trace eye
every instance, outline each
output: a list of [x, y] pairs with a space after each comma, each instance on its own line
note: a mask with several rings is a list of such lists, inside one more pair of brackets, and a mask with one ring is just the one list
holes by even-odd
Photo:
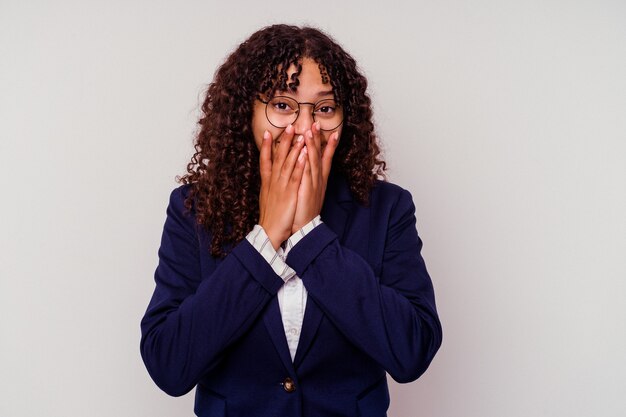
[[280, 113], [292, 113], [296, 112], [298, 107], [296, 102], [287, 98], [283, 97], [276, 97], [269, 102], [273, 111]]
[[318, 103], [315, 108], [315, 113], [322, 116], [332, 116], [335, 114], [337, 105], [334, 101], [324, 101], [319, 103]]
[[324, 107], [320, 107], [317, 111], [321, 113], [330, 113], [334, 111], [335, 110], [334, 107], [328, 106], [322, 106]]

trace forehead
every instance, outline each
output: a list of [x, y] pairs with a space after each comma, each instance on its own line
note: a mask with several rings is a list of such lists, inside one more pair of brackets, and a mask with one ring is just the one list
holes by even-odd
[[316, 95], [321, 92], [332, 92], [332, 86], [326, 70], [324, 66], [319, 64], [311, 58], [303, 58], [300, 64], [300, 71], [298, 74], [298, 69], [296, 65], [292, 64], [286, 71], [287, 79], [285, 85], [288, 88], [281, 88], [280, 82], [276, 90], [283, 93], [291, 93], [297, 95], [308, 95], [312, 94]]
[[[325, 67], [314, 60], [310, 58], [303, 58], [300, 62], [301, 69], [300, 70], [299, 78], [306, 77], [311, 80], [319, 81], [323, 83], [323, 77], [322, 72], [327, 77]], [[296, 65], [292, 64], [287, 70], [287, 74], [290, 76], [295, 73], [297, 69]]]

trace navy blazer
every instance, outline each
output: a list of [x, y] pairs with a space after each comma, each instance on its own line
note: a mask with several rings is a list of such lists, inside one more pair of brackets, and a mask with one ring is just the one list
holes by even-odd
[[303, 281], [308, 297], [301, 334], [294, 361], [290, 357], [276, 294], [284, 282], [246, 239], [236, 244], [224, 259], [216, 259], [209, 254], [210, 236], [196, 223], [194, 211], [186, 215], [183, 202], [189, 191], [189, 185], [182, 185], [171, 192], [155, 276], [156, 288], [141, 324], [141, 354], [151, 376], [161, 389], [173, 396], [183, 395], [196, 386], [195, 412], [198, 416], [217, 417], [318, 417], [343, 416], [384, 417], [389, 404], [386, 372], [398, 382], [409, 382], [418, 378], [428, 367], [442, 341], [441, 325], [437, 315], [432, 284], [420, 253], [422, 244], [416, 230], [415, 208], [410, 193], [394, 184], [378, 181], [370, 193], [370, 203], [366, 208], [354, 200], [344, 178], [334, 174], [330, 176], [321, 217], [323, 222], [293, 247], [286, 261]]

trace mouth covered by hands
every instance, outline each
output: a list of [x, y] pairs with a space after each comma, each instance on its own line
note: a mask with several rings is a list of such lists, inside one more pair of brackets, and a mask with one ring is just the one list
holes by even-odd
[[333, 132], [324, 147], [322, 143], [322, 135], [318, 123], [314, 123], [303, 135], [295, 137], [293, 125], [289, 125], [282, 133], [279, 140], [274, 141], [271, 133], [265, 130], [260, 152], [260, 167], [261, 181], [259, 225], [263, 227], [275, 250], [290, 236], [320, 214], [323, 203], [333, 157], [338, 144], [339, 132]]

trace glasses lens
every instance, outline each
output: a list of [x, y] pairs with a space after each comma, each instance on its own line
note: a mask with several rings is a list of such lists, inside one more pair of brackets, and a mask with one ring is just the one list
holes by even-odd
[[266, 106], [266, 115], [269, 122], [276, 127], [283, 128], [287, 127], [289, 124], [294, 123], [297, 117], [299, 109], [298, 102], [288, 97], [280, 96], [276, 96], [269, 101]]
[[315, 121], [319, 122], [321, 130], [332, 130], [338, 127], [343, 122], [343, 112], [340, 106], [333, 100], [323, 100], [315, 104], [314, 113]]

